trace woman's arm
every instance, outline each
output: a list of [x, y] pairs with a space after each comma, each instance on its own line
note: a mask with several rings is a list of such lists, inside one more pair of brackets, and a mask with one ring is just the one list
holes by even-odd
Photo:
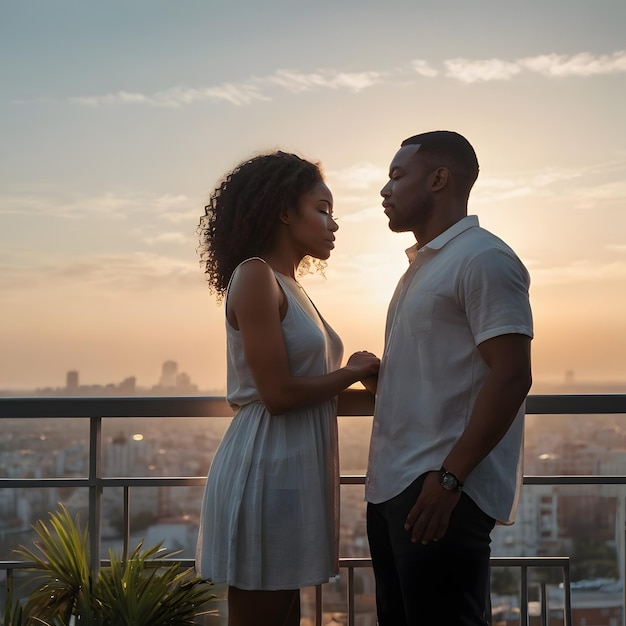
[[281, 307], [284, 303], [284, 296], [269, 265], [261, 261], [251, 260], [238, 268], [234, 276], [229, 290], [227, 315], [229, 322], [238, 328], [242, 339], [245, 358], [262, 401], [270, 413], [277, 415], [293, 409], [322, 402], [335, 396], [341, 391], [357, 381], [377, 373], [379, 361], [375, 355], [363, 352], [352, 355], [345, 366], [327, 375], [294, 377], [289, 370], [287, 352], [281, 328]]

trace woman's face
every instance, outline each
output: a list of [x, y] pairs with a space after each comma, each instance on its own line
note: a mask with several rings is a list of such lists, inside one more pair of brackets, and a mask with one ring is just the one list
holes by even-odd
[[324, 182], [319, 182], [308, 192], [301, 197], [297, 208], [289, 213], [290, 236], [293, 244], [302, 256], [309, 256], [324, 260], [329, 258], [331, 252], [334, 247], [335, 233], [338, 229], [338, 225], [333, 216], [333, 199], [331, 191]]

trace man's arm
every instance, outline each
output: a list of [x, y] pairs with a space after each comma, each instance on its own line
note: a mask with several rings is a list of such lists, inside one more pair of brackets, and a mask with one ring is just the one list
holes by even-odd
[[371, 376], [360, 381], [367, 391], [368, 391], [374, 396], [376, 396], [378, 379], [378, 375], [374, 376]]
[[511, 334], [499, 336], [479, 344], [478, 349], [490, 372], [476, 400], [468, 426], [442, 464], [463, 482], [471, 472], [491, 451], [506, 433], [515, 418], [520, 406], [526, 397], [532, 384], [530, 349], [531, 339], [525, 335]]
[[[478, 396], [466, 429], [448, 454], [442, 465], [451, 472], [463, 483], [472, 471], [493, 449], [509, 429], [531, 386], [530, 337], [518, 334], [509, 334], [490, 339], [479, 345], [478, 349], [490, 372]], [[446, 532], [451, 514], [461, 494], [443, 489], [439, 483], [437, 472], [431, 472], [426, 478], [421, 493], [406, 520], [405, 528], [411, 531], [412, 540], [424, 543], [442, 538]]]

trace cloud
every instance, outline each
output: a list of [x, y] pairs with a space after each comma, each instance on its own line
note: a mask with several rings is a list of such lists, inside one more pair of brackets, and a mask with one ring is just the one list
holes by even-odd
[[[238, 107], [272, 100], [277, 88], [297, 94], [318, 89], [342, 90], [357, 93], [390, 80], [402, 79], [402, 74], [407, 74], [406, 65], [404, 69], [380, 70], [365, 70], [348, 72], [329, 68], [322, 68], [312, 72], [302, 72], [291, 69], [279, 69], [265, 76], [253, 76], [238, 82], [225, 82], [218, 85], [195, 87], [174, 86], [154, 93], [145, 93], [122, 90], [98, 95], [84, 95], [69, 97], [68, 101], [84, 106], [94, 107], [119, 105], [139, 105], [177, 109], [189, 105], [205, 102], [224, 102]], [[496, 81], [509, 81], [526, 71], [553, 78], [572, 77], [584, 77], [622, 73], [626, 72], [626, 50], [620, 50], [610, 54], [595, 54], [584, 52], [569, 55], [550, 53], [513, 60], [495, 58], [485, 59], [473, 59], [461, 57], [443, 60], [443, 73], [446, 77], [468, 84]], [[409, 61], [408, 74], [431, 79], [439, 76], [441, 72], [429, 60], [417, 58]], [[32, 98], [32, 102], [50, 102], [51, 98]]]
[[500, 202], [516, 198], [532, 196], [536, 197], [550, 195], [554, 192], [563, 195], [563, 184], [581, 177], [583, 173], [579, 170], [556, 169], [547, 171], [524, 173], [508, 177], [479, 177], [474, 193], [474, 198], [481, 202]]
[[146, 236], [141, 239], [149, 245], [178, 243], [187, 243], [190, 241], [190, 237], [180, 232], [171, 231], [169, 232], [163, 232], [153, 236]]
[[353, 92], [357, 92], [382, 82], [381, 73], [372, 71], [354, 72], [338, 72], [331, 70], [322, 70], [312, 73], [302, 73], [286, 70], [280, 70], [265, 78], [258, 79], [261, 84], [269, 83], [277, 85], [291, 92], [297, 93], [311, 90], [315, 88], [346, 89]]
[[626, 278], [626, 261], [617, 261], [601, 264], [594, 261], [580, 260], [566, 265], [547, 267], [533, 267], [532, 272], [532, 280], [534, 285], [579, 284], [585, 282], [591, 282], [596, 286], [602, 284], [609, 284], [615, 282], [622, 283]]
[[97, 196], [70, 196], [61, 194], [56, 196], [29, 194], [0, 195], [0, 215], [41, 216], [51, 216], [69, 219], [85, 219], [97, 214], [113, 219], [124, 219], [133, 205], [132, 198], [108, 194]]
[[[623, 157], [620, 159], [590, 164], [583, 168], [555, 168], [533, 172], [524, 172], [507, 177], [480, 176], [473, 193], [475, 199], [480, 202], [498, 202], [521, 197], [532, 196], [536, 199], [557, 197], [568, 203], [572, 207], [579, 209], [596, 208], [599, 203], [626, 202], [626, 180], [622, 180], [626, 173], [626, 161]], [[595, 180], [593, 186], [588, 186], [582, 182], [590, 179]]]
[[432, 68], [428, 62], [428, 61], [421, 59], [415, 59], [411, 61], [411, 66], [414, 71], [418, 74], [422, 76], [429, 77], [436, 77], [439, 73], [436, 69]]
[[586, 77], [594, 75], [602, 75], [626, 72], [626, 51], [622, 50], [609, 55], [596, 55], [586, 52], [570, 55], [549, 54], [521, 59], [517, 63], [528, 70], [552, 77], [562, 77], [573, 76]]
[[202, 212], [203, 201], [180, 194], [147, 195], [131, 194], [117, 194], [109, 192], [98, 195], [38, 194], [26, 194], [0, 195], [0, 215], [44, 216], [68, 219], [88, 219], [96, 216], [110, 219], [123, 220], [134, 214], [145, 213], [168, 222], [175, 223], [197, 220]]
[[107, 105], [124, 104], [145, 104], [157, 107], [174, 108], [205, 101], [213, 101], [217, 102], [224, 101], [237, 106], [250, 104], [254, 101], [262, 101], [270, 99], [261, 93], [256, 85], [225, 83], [218, 86], [195, 89], [187, 89], [178, 86], [151, 94], [131, 93], [123, 91], [95, 96], [82, 96], [69, 98], [70, 101], [78, 104], [95, 107]]
[[[494, 58], [484, 59], [455, 58], [443, 61], [446, 76], [467, 84], [494, 81], [508, 81], [524, 72], [536, 73], [546, 77], [560, 78], [567, 77], [588, 77], [598, 75], [607, 75], [626, 72], [626, 50], [621, 50], [610, 54], [595, 55], [588, 52], [583, 52], [570, 55], [552, 53], [512, 60]], [[437, 71], [430, 68], [426, 61], [414, 60], [411, 64], [415, 72], [426, 77], [434, 77], [438, 75]]]
[[273, 87], [279, 87], [294, 94], [320, 88], [337, 90], [344, 89], [355, 93], [382, 82], [382, 75], [375, 71], [345, 72], [328, 69], [322, 69], [308, 74], [291, 70], [280, 69], [269, 75], [261, 77], [253, 77], [242, 83], [224, 83], [220, 85], [197, 88], [185, 88], [177, 86], [151, 94], [122, 91], [99, 95], [69, 97], [69, 101], [82, 105], [94, 107], [110, 105], [138, 104], [169, 108], [179, 108], [183, 106], [206, 101], [225, 102], [238, 106], [248, 105], [256, 101], [270, 101], [271, 97], [266, 92]]
[[591, 209], [596, 208], [599, 202], [604, 203], [614, 201], [626, 202], [626, 181], [613, 181], [605, 183], [599, 183], [591, 187], [585, 187], [578, 189], [575, 198], [575, 207], [583, 209]]
[[335, 184], [341, 185], [344, 188], [352, 190], [366, 190], [373, 187], [380, 188], [387, 180], [388, 173], [387, 169], [371, 163], [364, 163], [355, 164], [342, 170], [334, 170], [327, 172], [327, 177]]
[[[338, 218], [342, 220], [356, 222], [368, 220], [373, 216], [380, 216], [382, 212], [380, 202], [376, 203], [376, 198], [380, 198], [379, 193], [380, 189], [387, 180], [388, 173], [387, 169], [367, 162], [360, 162], [340, 170], [330, 170], [325, 174], [335, 198], [335, 212]], [[373, 208], [373, 203], [377, 204]]]
[[461, 58], [446, 60], [444, 64], [447, 70], [446, 75], [465, 83], [483, 82], [497, 80], [509, 80], [513, 77], [521, 72], [521, 68], [518, 64], [498, 59], [479, 60], [477, 61]]
[[608, 246], [607, 244], [607, 249], [612, 252], [615, 252], [619, 254], [626, 254], [626, 244], [609, 244]]
[[82, 293], [91, 289], [98, 291], [136, 291], [169, 289], [190, 286], [196, 287], [202, 282], [201, 271], [196, 263], [157, 254], [142, 252], [83, 256], [68, 259], [59, 259], [47, 260], [45, 265], [0, 266], [0, 293], [7, 296], [18, 291], [46, 286], [61, 289], [78, 290]]

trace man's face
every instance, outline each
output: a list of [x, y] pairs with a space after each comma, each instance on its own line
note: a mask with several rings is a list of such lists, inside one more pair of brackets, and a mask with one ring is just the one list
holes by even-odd
[[383, 199], [382, 205], [385, 213], [389, 219], [389, 227], [393, 232], [416, 231], [429, 222], [433, 212], [434, 197], [429, 184], [430, 170], [426, 159], [422, 158], [418, 153], [420, 145], [407, 145], [399, 149], [389, 167], [389, 180], [380, 192]]

